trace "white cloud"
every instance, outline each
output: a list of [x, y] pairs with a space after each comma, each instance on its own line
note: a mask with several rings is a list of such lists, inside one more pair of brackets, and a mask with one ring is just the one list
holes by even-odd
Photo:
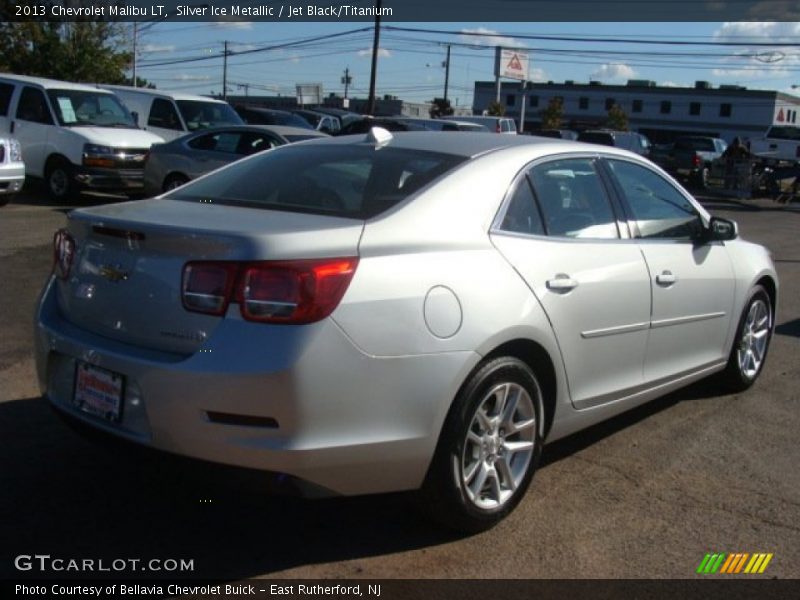
[[682, 88], [685, 87], [691, 87], [693, 86], [685, 83], [676, 82], [669, 80], [661, 82], [657, 82], [659, 86], [664, 87]]
[[170, 53], [175, 51], [176, 47], [175, 45], [168, 45], [148, 44], [142, 45], [140, 51], [143, 53]]
[[539, 82], [543, 82], [548, 80], [549, 78], [546, 72], [541, 68], [529, 68], [528, 77], [529, 81]]
[[759, 46], [744, 47], [740, 46], [730, 47], [731, 56], [721, 60], [721, 66], [711, 71], [715, 77], [739, 80], [768, 79], [777, 79], [791, 76], [788, 68], [800, 66], [800, 58], [796, 50], [796, 40], [800, 33], [800, 22], [725, 22], [714, 34], [714, 41], [740, 44], [768, 42], [787, 45], [767, 47]]
[[[459, 36], [461, 41], [467, 43], [478, 46], [498, 46], [510, 48], [520, 48], [525, 47], [525, 44], [511, 37], [503, 36], [499, 35], [499, 32], [483, 27], [479, 27], [474, 29], [461, 29], [462, 35]], [[472, 33], [481, 35], [466, 35]]]
[[592, 73], [591, 77], [594, 79], [603, 80], [612, 80], [629, 79], [635, 77], [636, 71], [628, 65], [621, 63], [608, 63], [603, 65]]
[[179, 74], [172, 77], [172, 80], [189, 82], [194, 81], [210, 81], [212, 77], [205, 75]]
[[227, 20], [220, 16], [220, 20], [211, 22], [214, 26], [222, 28], [238, 29], [242, 29], [247, 30], [252, 29], [253, 23], [248, 21], [242, 21], [234, 20], [231, 18]]
[[[384, 58], [388, 58], [392, 56], [391, 52], [384, 48], [378, 48], [378, 57]], [[372, 48], [368, 48], [370, 49], [365, 49], [357, 52], [357, 54], [362, 57], [367, 56], [372, 56]]]

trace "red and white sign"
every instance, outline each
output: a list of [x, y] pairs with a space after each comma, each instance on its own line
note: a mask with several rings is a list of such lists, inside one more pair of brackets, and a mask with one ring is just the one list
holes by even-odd
[[501, 48], [496, 48], [495, 65], [495, 76], [520, 80], [524, 81], [528, 79], [529, 63], [529, 56], [527, 51], [523, 50]]

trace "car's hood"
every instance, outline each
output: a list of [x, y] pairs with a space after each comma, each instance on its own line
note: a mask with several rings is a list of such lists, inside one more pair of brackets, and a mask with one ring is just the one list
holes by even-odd
[[86, 139], [88, 143], [114, 147], [119, 148], [149, 148], [152, 144], [159, 143], [163, 143], [163, 138], [150, 132], [138, 129], [101, 127], [92, 126], [90, 127], [75, 127], [71, 128], [72, 132]]

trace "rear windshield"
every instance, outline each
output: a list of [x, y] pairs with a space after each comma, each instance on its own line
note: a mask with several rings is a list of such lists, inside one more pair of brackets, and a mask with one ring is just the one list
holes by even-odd
[[784, 126], [773, 126], [767, 133], [768, 138], [791, 140], [800, 141], [800, 128]]
[[230, 105], [224, 103], [189, 100], [178, 100], [177, 104], [188, 130], [192, 131], [214, 127], [245, 124], [243, 121]]
[[252, 207], [365, 219], [380, 214], [465, 161], [465, 157], [424, 151], [390, 148], [377, 149], [371, 145], [309, 145], [303, 144], [298, 146], [286, 146], [235, 164], [206, 178], [189, 183], [177, 189], [168, 196], [173, 199], [209, 203]]
[[578, 141], [603, 145], [614, 146], [614, 139], [612, 135], [605, 133], [584, 132], [579, 135]]

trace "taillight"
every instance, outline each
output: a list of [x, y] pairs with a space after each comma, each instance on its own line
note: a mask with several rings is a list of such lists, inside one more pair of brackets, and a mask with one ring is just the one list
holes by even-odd
[[286, 261], [270, 261], [246, 263], [224, 262], [192, 262], [185, 265], [183, 277], [183, 305], [188, 310], [217, 315], [224, 315], [230, 302], [239, 302], [242, 316], [246, 320], [272, 323], [301, 324], [318, 321], [330, 315], [339, 303], [347, 289], [359, 260], [354, 257], [341, 258]]
[[702, 159], [699, 155], [695, 154], [692, 159], [692, 163], [694, 167], [700, 167], [702, 163]]
[[68, 232], [64, 229], [60, 229], [55, 233], [53, 241], [53, 273], [58, 277], [63, 280], [68, 278], [74, 260], [75, 250], [75, 242]]
[[189, 311], [200, 312], [215, 315], [221, 315], [225, 313], [231, 298], [238, 271], [237, 263], [213, 262], [191, 262], [184, 267], [182, 285], [182, 299], [184, 307]]

